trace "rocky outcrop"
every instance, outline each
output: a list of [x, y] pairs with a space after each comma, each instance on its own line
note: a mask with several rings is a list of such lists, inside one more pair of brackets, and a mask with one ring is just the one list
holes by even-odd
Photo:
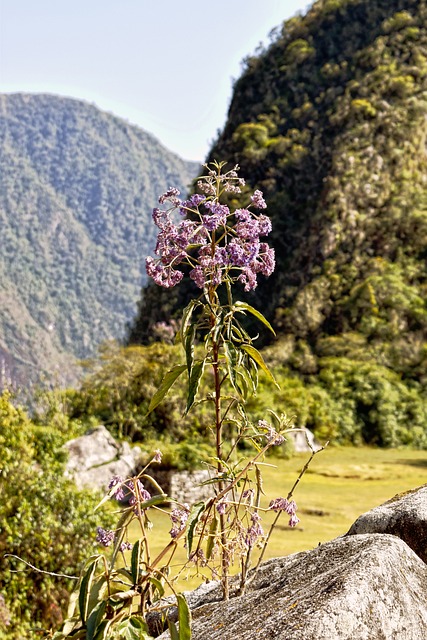
[[[193, 611], [192, 640], [265, 640], [281, 638], [285, 640], [420, 640], [427, 637], [427, 566], [400, 538], [385, 534], [366, 534], [340, 537], [313, 550], [264, 562], [245, 595], [233, 598], [226, 602], [220, 602], [220, 588], [218, 584], [204, 585], [189, 596], [189, 603]], [[164, 640], [171, 636], [166, 632], [159, 637]]]
[[423, 561], [427, 563], [427, 484], [420, 487], [398, 495], [381, 505], [361, 515], [348, 531], [347, 535], [374, 533], [383, 533], [392, 534], [402, 539]]
[[139, 465], [142, 451], [137, 447], [132, 447], [126, 442], [117, 443], [104, 426], [99, 426], [80, 437], [66, 443], [65, 447], [68, 452], [68, 460], [66, 466], [66, 474], [74, 479], [79, 488], [92, 488], [105, 491], [111, 478], [116, 475], [124, 478], [134, 475], [135, 471]]

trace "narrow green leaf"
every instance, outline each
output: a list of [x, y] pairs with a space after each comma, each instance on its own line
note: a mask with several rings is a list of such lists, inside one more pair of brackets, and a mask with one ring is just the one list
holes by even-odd
[[181, 334], [182, 343], [185, 349], [185, 337], [187, 333], [188, 328], [191, 322], [191, 318], [195, 307], [202, 303], [194, 299], [190, 301], [190, 302], [184, 310], [182, 315], [181, 328], [180, 330]]
[[178, 377], [186, 370], [187, 366], [185, 365], [176, 365], [170, 370], [166, 373], [158, 389], [152, 398], [148, 410], [148, 414], [152, 412], [160, 403], [163, 399]]
[[152, 506], [153, 506], [166, 503], [166, 502], [170, 502], [170, 498], [166, 494], [162, 493], [163, 494], [158, 494], [153, 496], [145, 501], [141, 502], [140, 506], [142, 510], [144, 510]]
[[205, 510], [206, 506], [205, 502], [200, 502], [194, 504], [191, 509], [187, 522], [186, 541], [186, 545], [188, 557], [190, 557], [192, 546], [195, 528], [200, 519], [201, 516]]
[[132, 581], [133, 585], [137, 585], [138, 583], [140, 572], [140, 567], [141, 557], [143, 549], [142, 547], [141, 540], [137, 540], [134, 545], [132, 550], [131, 561], [131, 567]]
[[149, 576], [149, 582], [154, 586], [158, 593], [158, 599], [162, 598], [165, 592], [164, 586], [163, 585], [161, 581], [153, 576]]
[[246, 303], [241, 301], [237, 301], [232, 307], [237, 311], [246, 311], [253, 315], [271, 331], [276, 336], [274, 329], [265, 317], [256, 309], [250, 305]]
[[215, 514], [210, 526], [206, 550], [206, 558], [209, 560], [212, 554], [213, 548], [214, 548], [215, 540], [218, 530], [219, 526], [219, 522]]
[[182, 594], [178, 594], [177, 597], [178, 611], [179, 633], [179, 640], [191, 640], [192, 633], [191, 632], [191, 612], [189, 608], [188, 604], [185, 598]]
[[191, 376], [190, 376], [188, 393], [186, 410], [184, 411], [186, 415], [192, 406], [193, 406], [195, 399], [204, 370], [205, 364], [205, 360], [202, 360], [195, 363], [192, 369]]
[[79, 596], [79, 606], [80, 616], [83, 624], [85, 624], [87, 619], [91, 586], [96, 569], [99, 558], [99, 555], [89, 566], [87, 570], [82, 579], [80, 587]]
[[168, 626], [171, 638], [171, 640], [180, 640], [180, 638], [178, 630], [176, 625], [172, 620], [168, 619], [167, 620]]
[[186, 334], [183, 336], [184, 342], [184, 347], [186, 356], [186, 360], [187, 370], [190, 378], [194, 360], [194, 344], [195, 338], [196, 328], [194, 324], [193, 324], [188, 327]]
[[99, 602], [97, 606], [93, 608], [87, 620], [86, 627], [86, 640], [94, 640], [96, 634], [97, 634], [100, 625], [103, 620], [105, 613], [107, 601], [103, 601]]
[[269, 379], [273, 382], [278, 389], [280, 389], [280, 387], [275, 379], [273, 375], [267, 366], [260, 352], [255, 348], [251, 345], [245, 343], [240, 346], [252, 359], [266, 374]]
[[227, 369], [230, 381], [234, 389], [239, 396], [242, 396], [241, 391], [238, 385], [237, 378], [238, 354], [237, 350], [233, 344], [228, 341], [224, 341], [224, 351], [226, 359]]

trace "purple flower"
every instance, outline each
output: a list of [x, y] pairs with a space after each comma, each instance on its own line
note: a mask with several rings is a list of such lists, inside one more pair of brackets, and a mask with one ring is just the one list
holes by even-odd
[[176, 197], [180, 195], [180, 191], [176, 188], [174, 187], [170, 187], [166, 192], [159, 197], [159, 203], [162, 204], [167, 200], [171, 201], [174, 205], [174, 206], [178, 206], [180, 204], [180, 200]]
[[242, 497], [242, 500], [247, 500], [250, 504], [251, 502], [252, 504], [255, 493], [254, 489], [248, 489], [244, 490], [241, 497]]
[[183, 277], [183, 273], [170, 267], [164, 266], [158, 261], [157, 262], [150, 256], [146, 258], [146, 270], [148, 275], [154, 279], [155, 283], [166, 288], [172, 288], [181, 281]]
[[215, 231], [218, 227], [226, 225], [227, 217], [230, 213], [229, 208], [225, 205], [214, 202], [209, 201], [205, 203], [205, 207], [212, 213], [203, 216], [203, 224], [208, 231]]
[[206, 281], [204, 272], [201, 266], [197, 266], [191, 270], [189, 274], [190, 278], [194, 281], [199, 288], [203, 289]]
[[144, 487], [143, 483], [139, 480], [136, 481], [136, 488], [134, 482], [130, 481], [126, 484], [133, 495], [132, 495], [129, 501], [129, 505], [134, 505], [138, 502], [144, 502], [150, 499], [151, 495]]
[[216, 505], [216, 509], [217, 511], [220, 515], [224, 515], [226, 511], [227, 503], [227, 502], [222, 500]]
[[171, 512], [170, 516], [173, 526], [169, 533], [174, 540], [185, 528], [188, 518], [189, 514], [189, 509], [188, 505], [183, 505], [183, 508], [176, 507]]
[[103, 529], [103, 528], [98, 526], [97, 529], [96, 541], [101, 545], [107, 547], [109, 547], [114, 541], [115, 535], [114, 531], [110, 530]]
[[290, 527], [295, 527], [300, 521], [300, 519], [294, 514], [292, 514], [290, 518], [288, 523]]
[[265, 201], [263, 197], [263, 193], [259, 190], [256, 190], [251, 198], [252, 202], [257, 208], [261, 209], [265, 209], [267, 206]]
[[255, 240], [250, 242], [239, 238], [233, 238], [227, 247], [228, 256], [232, 265], [238, 267], [248, 267], [258, 254], [260, 245], [259, 241]]
[[152, 461], [157, 463], [161, 463], [162, 459], [162, 452], [158, 449], [157, 448], [154, 452], [154, 455]]
[[124, 480], [119, 476], [114, 476], [111, 480], [108, 486], [108, 489], [115, 489], [112, 494], [117, 501], [121, 501], [125, 500], [126, 496], [125, 492], [123, 488]]
[[272, 228], [272, 224], [270, 218], [262, 214], [261, 214], [258, 219], [259, 235], [262, 236], [268, 235], [271, 232]]
[[129, 550], [131, 550], [133, 547], [132, 543], [128, 542], [122, 542], [120, 546], [120, 551], [123, 552]]
[[270, 247], [267, 243], [260, 243], [259, 251], [256, 262], [255, 267], [257, 272], [259, 272], [268, 277], [272, 274], [275, 268], [275, 253], [274, 249]]
[[258, 513], [254, 512], [251, 517], [252, 524], [248, 529], [246, 534], [245, 541], [246, 545], [251, 548], [255, 545], [259, 537], [263, 536], [264, 534], [262, 527], [260, 524], [261, 519]]
[[244, 268], [242, 274], [236, 279], [244, 285], [244, 291], [250, 291], [255, 289], [257, 285], [256, 274], [251, 268]]
[[288, 501], [286, 498], [280, 497], [275, 499], [270, 502], [269, 509], [270, 509], [276, 512], [285, 511], [290, 517], [288, 524], [292, 527], [296, 526], [300, 520], [296, 515], [297, 506], [294, 500]]

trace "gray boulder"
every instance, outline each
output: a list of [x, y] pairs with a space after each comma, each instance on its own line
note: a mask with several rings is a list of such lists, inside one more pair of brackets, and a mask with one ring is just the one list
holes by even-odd
[[427, 484], [417, 488], [397, 495], [383, 504], [361, 515], [352, 526], [346, 535], [373, 533], [385, 533], [397, 536], [403, 540], [427, 564]]
[[[226, 602], [220, 602], [220, 584], [205, 585], [188, 596], [193, 615], [193, 640], [265, 640], [281, 638], [285, 640], [421, 640], [427, 637], [427, 566], [400, 538], [385, 534], [367, 534], [340, 537], [313, 550], [265, 562], [243, 596], [235, 597]], [[169, 638], [169, 632], [160, 635], [162, 640]]]
[[64, 446], [68, 452], [68, 460], [66, 466], [66, 475], [73, 478], [79, 488], [91, 488], [105, 491], [111, 478], [116, 475], [126, 478], [134, 474], [139, 464], [141, 456], [141, 450], [137, 447], [132, 447], [126, 442], [120, 443], [115, 440], [103, 425], [91, 430], [85, 435], [67, 442]]

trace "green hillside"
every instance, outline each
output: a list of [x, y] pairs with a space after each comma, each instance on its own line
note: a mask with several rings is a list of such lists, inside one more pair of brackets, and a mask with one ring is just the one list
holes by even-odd
[[62, 382], [73, 378], [72, 365], [74, 359], [93, 355], [102, 341], [124, 337], [127, 322], [134, 316], [141, 286], [145, 281], [144, 260], [155, 239], [150, 215], [157, 195], [171, 184], [177, 184], [185, 191], [198, 169], [196, 163], [186, 162], [164, 148], [154, 137], [122, 120], [83, 102], [49, 95], [0, 95], [0, 385], [10, 378], [24, 385], [44, 375]]
[[[426, 382], [427, 378], [427, 166], [426, 145], [427, 123], [427, 6], [425, 0], [319, 0], [304, 17], [295, 17], [276, 30], [269, 48], [245, 60], [245, 68], [235, 87], [226, 125], [211, 150], [208, 160], [226, 160], [232, 165], [238, 163], [250, 189], [262, 189], [273, 224], [271, 239], [276, 249], [277, 263], [276, 273], [250, 294], [250, 303], [264, 311], [279, 333], [278, 340], [267, 349], [271, 363], [296, 381], [294, 391], [311, 398], [297, 419], [315, 430], [320, 424], [319, 412], [324, 414], [322, 430], [351, 440], [356, 432], [367, 442], [384, 444], [425, 439], [427, 422]], [[139, 313], [130, 333], [130, 342], [150, 342], [153, 324], [178, 312], [190, 294], [183, 286], [172, 296], [151, 286], [144, 292]], [[152, 300], [163, 301], [155, 309]]]

